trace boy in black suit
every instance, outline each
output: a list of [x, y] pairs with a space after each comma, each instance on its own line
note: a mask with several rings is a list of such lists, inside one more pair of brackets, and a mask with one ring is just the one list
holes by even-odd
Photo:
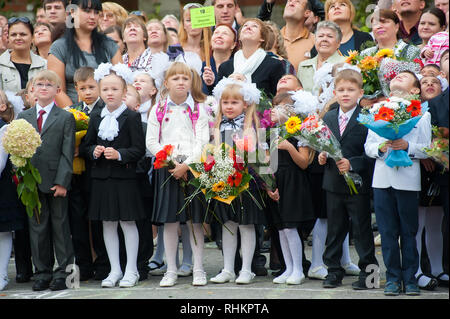
[[[341, 285], [345, 270], [341, 267], [342, 245], [349, 230], [349, 217], [351, 219], [356, 249], [359, 257], [359, 267], [361, 271], [359, 275], [359, 280], [352, 284], [353, 289], [367, 289], [366, 279], [368, 275], [366, 268], [370, 264], [378, 265], [375, 257], [373, 236], [371, 226], [370, 201], [369, 193], [370, 187], [370, 160], [365, 154], [364, 145], [367, 137], [368, 129], [356, 121], [361, 109], [357, 101], [364, 95], [362, 75], [355, 70], [345, 69], [337, 74], [335, 81], [335, 95], [338, 101], [339, 107], [326, 113], [323, 119], [340, 143], [344, 158], [337, 162], [327, 158], [327, 153], [323, 152], [319, 154], [319, 165], [325, 165], [323, 188], [326, 192], [328, 224], [326, 247], [323, 258], [328, 268], [328, 274], [323, 284], [323, 288], [334, 288]], [[351, 195], [342, 174], [350, 171], [359, 174], [363, 181], [362, 186], [357, 186], [358, 194]]]
[[[39, 291], [48, 289], [55, 290], [66, 289], [67, 266], [74, 264], [74, 256], [71, 238], [68, 211], [67, 191], [70, 187], [71, 181], [75, 139], [75, 120], [73, 115], [55, 105], [54, 98], [61, 89], [61, 81], [54, 71], [45, 70], [40, 72], [34, 77], [33, 88], [36, 93], [37, 101], [36, 106], [29, 109], [19, 114], [18, 118], [22, 118], [32, 124], [41, 135], [42, 143], [30, 161], [39, 170], [42, 180], [38, 187], [39, 199], [42, 205], [39, 220], [35, 217], [29, 219], [30, 239], [33, 262], [36, 270], [33, 291]], [[54, 271], [54, 253], [58, 262], [58, 267]]]
[[[69, 193], [69, 212], [73, 246], [74, 248], [76, 263], [80, 271], [80, 280], [84, 281], [94, 277], [98, 280], [103, 280], [109, 274], [109, 263], [107, 257], [106, 249], [104, 245], [101, 224], [95, 221], [91, 222], [91, 226], [93, 242], [93, 247], [97, 257], [94, 264], [89, 235], [89, 222], [87, 214], [88, 201], [90, 197], [90, 179], [89, 179], [91, 164], [89, 161], [85, 161], [86, 169], [82, 174], [73, 174], [71, 186]], [[100, 99], [98, 83], [94, 78], [94, 69], [90, 67], [81, 67], [75, 72], [74, 77], [75, 88], [80, 101], [69, 108], [84, 112], [88, 117], [97, 112], [101, 112], [104, 106], [104, 102]], [[79, 156], [77, 147], [75, 151], [75, 156]]]

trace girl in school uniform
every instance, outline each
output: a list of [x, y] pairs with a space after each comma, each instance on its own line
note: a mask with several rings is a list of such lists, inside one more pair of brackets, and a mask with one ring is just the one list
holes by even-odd
[[[262, 200], [255, 182], [251, 180], [249, 190], [252, 194], [253, 198], [245, 191], [229, 205], [218, 201], [211, 203], [215, 215], [222, 225], [222, 244], [224, 260], [224, 267], [220, 273], [210, 280], [215, 283], [235, 282], [239, 284], [250, 284], [256, 275], [250, 270], [256, 245], [255, 225], [260, 225], [265, 223], [264, 213], [253, 200], [255, 199], [262, 205]], [[214, 138], [217, 146], [224, 142], [232, 147], [234, 137], [242, 138], [245, 136], [256, 142], [256, 129], [260, 126], [256, 113], [256, 105], [260, 98], [260, 91], [252, 84], [229, 78], [225, 78], [219, 82], [214, 90], [214, 95], [220, 104], [215, 126]], [[241, 238], [242, 266], [237, 279], [235, 273], [235, 258], [238, 241], [238, 228]]]
[[190, 239], [193, 255], [193, 286], [205, 286], [207, 282], [203, 266], [203, 257], [204, 235], [202, 225], [204, 219], [205, 207], [198, 197], [181, 210], [185, 203], [185, 198], [194, 192], [194, 187], [187, 185], [187, 181], [192, 177], [188, 165], [200, 160], [203, 145], [209, 143], [209, 135], [208, 118], [203, 105], [205, 97], [201, 90], [201, 78], [193, 69], [183, 62], [174, 62], [167, 71], [164, 80], [164, 88], [161, 92], [161, 97], [157, 105], [152, 106], [147, 124], [146, 147], [152, 154], [156, 154], [167, 145], [174, 146], [173, 157], [176, 165], [175, 169], [162, 168], [154, 171], [154, 205], [152, 221], [159, 224], [164, 224], [163, 234], [167, 266], [167, 270], [160, 284], [161, 288], [175, 285], [178, 277], [176, 259], [178, 243], [178, 228], [181, 223], [187, 223], [190, 234]]
[[[92, 183], [91, 198], [89, 208], [89, 219], [103, 221], [103, 235], [106, 248], [111, 267], [111, 271], [106, 279], [101, 282], [101, 287], [114, 287], [118, 282], [120, 287], [131, 287], [136, 285], [139, 279], [137, 264], [139, 237], [136, 220], [145, 219], [145, 214], [136, 176], [136, 164], [145, 155], [145, 143], [140, 114], [128, 109], [124, 102], [126, 94], [127, 84], [131, 83], [131, 71], [123, 64], [112, 65], [108, 63], [103, 63], [95, 70], [94, 79], [99, 82], [100, 96], [106, 105], [101, 112], [91, 115], [89, 126], [86, 136], [80, 148], [85, 157], [92, 161], [91, 179]], [[119, 239], [117, 229], [119, 222], [124, 234], [127, 262], [124, 276], [121, 270], [119, 252]]]

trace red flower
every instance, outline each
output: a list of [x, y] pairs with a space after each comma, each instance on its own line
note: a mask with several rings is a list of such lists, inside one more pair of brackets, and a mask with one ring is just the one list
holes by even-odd
[[174, 147], [175, 146], [168, 144], [170, 145], [165, 145], [163, 148], [164, 151], [166, 152], [167, 156], [173, 155], [172, 154]]
[[18, 180], [17, 175], [13, 174], [15, 175], [12, 175], [12, 178], [16, 186], [17, 187], [19, 183], [19, 178]]
[[234, 168], [238, 171], [243, 171], [244, 169], [244, 165], [241, 160], [241, 162], [239, 162], [235, 161], [233, 165], [233, 169]]
[[238, 172], [233, 173], [235, 174], [229, 176], [227, 181], [230, 186], [233, 187], [238, 187], [240, 184], [242, 180], [242, 174]]
[[417, 58], [412, 61], [418, 64], [419, 64], [421, 69], [424, 67], [424, 64], [421, 59]]
[[406, 111], [410, 113], [412, 117], [415, 117], [421, 114], [421, 105], [420, 101], [414, 100], [412, 100], [410, 105], [407, 107]]
[[165, 161], [166, 160], [168, 155], [164, 149], [160, 151], [155, 155], [156, 159], [157, 160], [161, 161]]
[[203, 163], [205, 171], [206, 172], [208, 172], [213, 168], [215, 164], [215, 160], [213, 156], [209, 155], [208, 156], [206, 162]]
[[165, 165], [164, 161], [162, 161], [158, 159], [156, 159], [156, 161], [154, 163], [154, 169], [161, 169]]
[[394, 110], [391, 109], [383, 106], [383, 107], [380, 108], [378, 113], [376, 115], [375, 113], [374, 120], [376, 121], [380, 120], [389, 121], [393, 119], [394, 117]]

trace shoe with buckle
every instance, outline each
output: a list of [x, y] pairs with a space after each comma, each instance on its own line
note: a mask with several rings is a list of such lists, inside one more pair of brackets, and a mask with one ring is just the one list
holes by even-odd
[[124, 288], [129, 288], [135, 286], [138, 282], [140, 277], [138, 272], [125, 272], [125, 274], [119, 283], [119, 287]]
[[205, 272], [202, 270], [197, 270], [193, 272], [193, 278], [192, 285], [195, 286], [205, 286], [207, 283], [206, 272]]
[[106, 278], [102, 281], [101, 286], [103, 288], [111, 288], [115, 287], [118, 283], [123, 277], [123, 274], [121, 273], [110, 273], [107, 278]]
[[228, 271], [224, 269], [222, 269], [222, 270], [219, 274], [209, 280], [214, 283], [225, 283], [230, 282], [230, 283], [234, 282], [236, 278], [235, 274]]
[[167, 271], [164, 275], [163, 279], [160, 282], [160, 287], [170, 287], [175, 285], [177, 281], [177, 273], [173, 271]]
[[256, 275], [255, 274], [251, 272], [246, 270], [242, 270], [241, 272], [240, 270], [239, 277], [234, 281], [238, 284], [250, 284]]
[[[314, 268], [310, 268], [308, 271], [308, 277], [314, 279], [325, 280], [328, 273], [328, 272], [324, 266], [322, 265], [321, 265]], [[321, 270], [325, 270], [321, 272], [320, 272]]]

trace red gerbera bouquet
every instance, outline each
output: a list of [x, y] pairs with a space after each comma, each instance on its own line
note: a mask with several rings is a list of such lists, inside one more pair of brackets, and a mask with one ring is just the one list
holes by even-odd
[[171, 169], [175, 168], [175, 164], [172, 157], [174, 146], [169, 144], [170, 145], [165, 145], [161, 151], [160, 151], [155, 155], [156, 159], [154, 163], [154, 169], [160, 169], [164, 167], [169, 167], [167, 168]]

